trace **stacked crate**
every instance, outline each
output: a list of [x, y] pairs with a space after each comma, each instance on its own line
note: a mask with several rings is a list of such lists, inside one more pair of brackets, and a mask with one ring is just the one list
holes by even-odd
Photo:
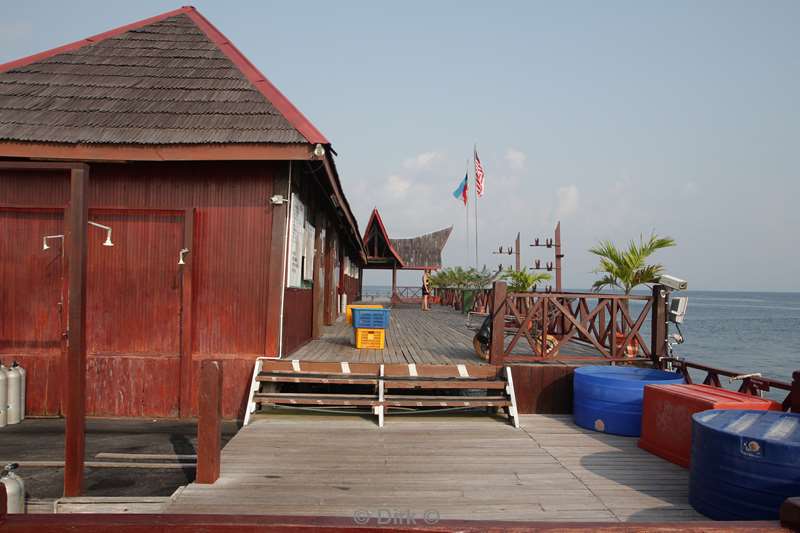
[[362, 308], [352, 308], [352, 320], [354, 331], [354, 335], [355, 345], [357, 349], [385, 349], [385, 331], [389, 324], [389, 309], [382, 308]]

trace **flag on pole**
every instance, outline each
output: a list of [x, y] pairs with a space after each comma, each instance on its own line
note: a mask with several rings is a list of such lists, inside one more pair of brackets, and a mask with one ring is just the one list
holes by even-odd
[[478, 156], [476, 146], [474, 149], [475, 179], [476, 193], [477, 197], [481, 197], [484, 193], [484, 170]]
[[468, 192], [467, 193], [468, 185], [468, 176], [466, 173], [465, 176], [456, 189], [452, 192], [454, 198], [462, 200], [465, 206], [467, 204]]

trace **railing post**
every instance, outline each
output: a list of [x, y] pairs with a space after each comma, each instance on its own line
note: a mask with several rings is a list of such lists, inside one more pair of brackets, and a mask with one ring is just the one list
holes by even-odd
[[660, 366], [660, 358], [666, 354], [667, 326], [667, 293], [666, 288], [662, 285], [657, 284], [652, 287], [651, 332], [651, 357], [652, 361], [655, 366]]
[[495, 281], [493, 285], [491, 303], [492, 328], [489, 352], [490, 353], [489, 360], [491, 364], [499, 365], [503, 363], [504, 355], [505, 314], [506, 282], [502, 281]]
[[212, 484], [219, 478], [221, 457], [221, 429], [222, 407], [222, 370], [218, 361], [210, 360], [204, 360], [201, 365], [201, 376], [200, 376], [198, 433], [196, 482], [203, 484]]

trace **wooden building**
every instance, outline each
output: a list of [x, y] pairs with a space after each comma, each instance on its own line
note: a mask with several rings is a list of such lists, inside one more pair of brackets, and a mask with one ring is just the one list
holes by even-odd
[[371, 214], [365, 230], [363, 239], [367, 257], [366, 269], [392, 269], [392, 300], [396, 302], [408, 302], [416, 300], [421, 296], [421, 287], [405, 287], [405, 291], [399, 290], [397, 284], [397, 270], [433, 271], [442, 268], [442, 252], [452, 231], [453, 226], [412, 238], [391, 239], [376, 207]]
[[197, 381], [200, 362], [211, 357], [224, 361], [224, 417], [241, 415], [255, 357], [287, 355], [318, 334], [320, 325], [334, 321], [345, 300], [358, 298], [358, 271], [366, 260], [360, 233], [341, 187], [329, 141], [230, 42], [194, 8], [186, 7], [0, 66], [0, 166], [0, 259], [0, 360], [7, 364], [16, 359], [28, 369], [27, 410], [31, 415], [62, 414], [69, 288], [61, 237], [69, 200], [69, 174], [59, 170], [15, 168], [15, 162], [64, 161], [87, 163], [89, 171], [88, 202], [90, 226], [88, 240], [86, 345], [88, 354], [86, 407], [88, 415], [165, 417], [194, 415], [197, 408]]

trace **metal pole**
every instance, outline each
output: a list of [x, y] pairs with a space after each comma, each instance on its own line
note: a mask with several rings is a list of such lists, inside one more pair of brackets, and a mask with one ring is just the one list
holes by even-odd
[[515, 242], [515, 269], [517, 272], [521, 271], [521, 261], [520, 238], [520, 233], [518, 232]]

